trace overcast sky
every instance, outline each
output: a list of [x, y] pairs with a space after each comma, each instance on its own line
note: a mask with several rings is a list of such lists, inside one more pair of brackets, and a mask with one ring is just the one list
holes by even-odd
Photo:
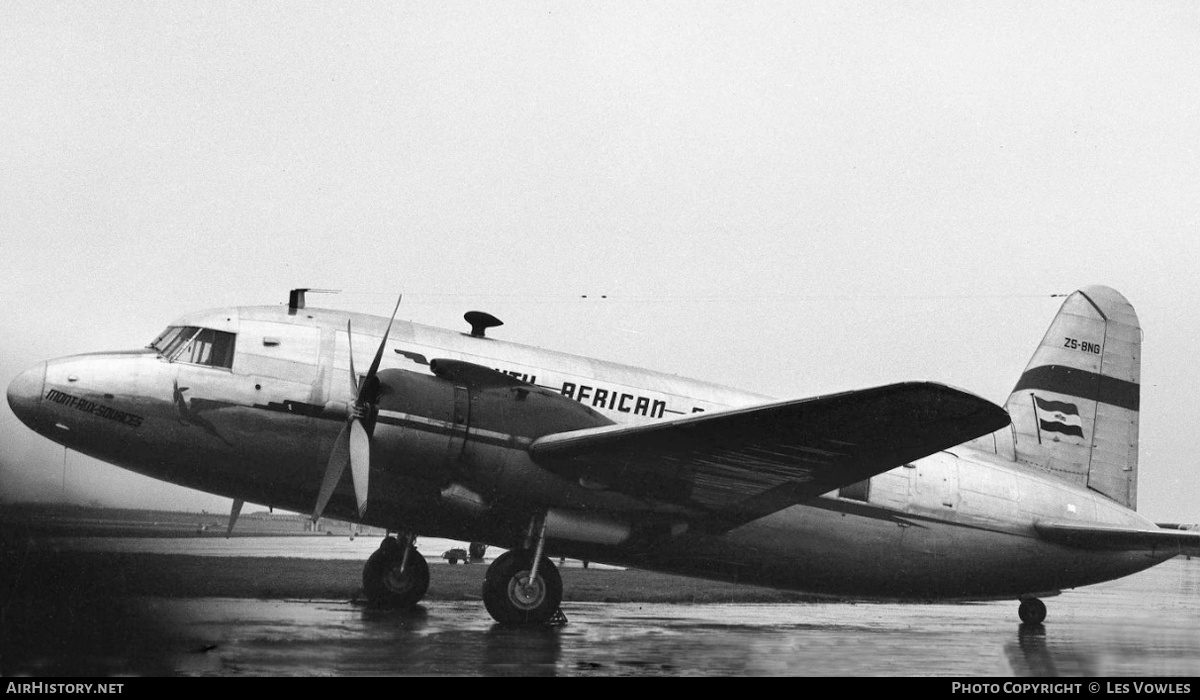
[[[1200, 477], [1193, 438], [1200, 423], [1196, 306], [1200, 289], [1200, 5], [1193, 2], [535, 2], [516, 3], [10, 2], [0, 7], [0, 382], [45, 358], [143, 346], [178, 315], [208, 307], [283, 303], [292, 286], [337, 288], [344, 294], [309, 299], [315, 305], [386, 315], [402, 291], [401, 318], [465, 329], [461, 313], [478, 307], [505, 320], [495, 337], [694, 376], [788, 398], [916, 379], [946, 382], [1003, 403], [1062, 300], [1052, 297], [1092, 283], [1113, 286], [1133, 302], [1144, 328], [1139, 510], [1158, 520], [1200, 521]], [[65, 451], [22, 425], [0, 405], [0, 496], [173, 508], [227, 509], [229, 501], [149, 480]]]

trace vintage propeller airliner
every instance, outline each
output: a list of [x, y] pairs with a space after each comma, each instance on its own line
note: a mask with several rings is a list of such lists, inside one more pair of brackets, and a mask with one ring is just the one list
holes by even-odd
[[430, 570], [413, 545], [417, 534], [492, 544], [507, 549], [486, 571], [482, 598], [498, 622], [546, 622], [561, 614], [562, 582], [551, 555], [845, 597], [895, 599], [1015, 599], [1022, 621], [1040, 623], [1047, 612], [1039, 597], [1137, 572], [1182, 553], [1200, 553], [1200, 532], [1151, 522], [1136, 509], [1140, 330], [1134, 310], [1119, 293], [1091, 286], [1068, 297], [1003, 408], [963, 391], [932, 383], [903, 383], [805, 399], [777, 401], [723, 386], [497, 340], [486, 333], [501, 322], [486, 313], [469, 312], [467, 333], [305, 305], [304, 290], [294, 290], [289, 305], [230, 308], [188, 315], [172, 324], [144, 350], [72, 356], [44, 362], [14, 378], [7, 390], [12, 411], [30, 428], [64, 446], [143, 474], [234, 499], [234, 519], [243, 500], [379, 526], [391, 533], [364, 566], [363, 590], [378, 605], [411, 606], [422, 600]]

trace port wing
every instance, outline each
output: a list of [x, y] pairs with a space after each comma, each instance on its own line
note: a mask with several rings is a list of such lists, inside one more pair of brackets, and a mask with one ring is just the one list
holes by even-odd
[[543, 436], [532, 443], [529, 451], [536, 462], [555, 473], [628, 494], [702, 510], [717, 528], [727, 529], [996, 430], [1009, 423], [1005, 410], [973, 394], [934, 383], [903, 383], [806, 399], [785, 401], [646, 424], [598, 427]]
[[1151, 530], [1075, 522], [1055, 522], [1045, 521], [1034, 524], [1039, 536], [1048, 541], [1083, 549], [1120, 550], [1144, 550], [1173, 551], [1179, 555], [1200, 556], [1200, 531], [1179, 525]]

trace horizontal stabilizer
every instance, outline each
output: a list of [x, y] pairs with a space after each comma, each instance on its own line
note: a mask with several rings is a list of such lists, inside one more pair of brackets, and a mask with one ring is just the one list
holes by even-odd
[[1042, 538], [1051, 542], [1084, 549], [1119, 550], [1151, 550], [1166, 551], [1171, 550], [1180, 555], [1200, 556], [1200, 530], [1183, 529], [1179, 526], [1155, 529], [1144, 529], [1075, 522], [1037, 522], [1034, 527]]
[[585, 480], [627, 494], [698, 509], [711, 515], [719, 527], [733, 527], [1007, 426], [1008, 416], [1002, 408], [973, 394], [933, 383], [903, 383], [813, 398], [784, 401], [645, 424], [606, 426], [542, 436], [529, 446], [533, 460], [560, 476]]

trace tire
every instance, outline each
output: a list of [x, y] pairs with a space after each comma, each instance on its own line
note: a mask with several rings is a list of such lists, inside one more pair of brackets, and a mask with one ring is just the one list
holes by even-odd
[[1034, 598], [1030, 598], [1021, 601], [1018, 612], [1020, 618], [1024, 623], [1031, 624], [1040, 624], [1045, 620], [1047, 612], [1045, 604], [1040, 599]]
[[522, 586], [521, 581], [527, 580], [534, 553], [527, 551], [515, 550], [503, 554], [490, 565], [485, 575], [482, 594], [485, 607], [494, 619], [501, 624], [547, 623], [559, 609], [562, 598], [562, 580], [556, 566], [547, 558], [543, 557], [538, 565], [538, 578], [534, 586]]
[[389, 546], [385, 544], [373, 553], [364, 566], [362, 578], [364, 591], [368, 601], [373, 606], [392, 608], [407, 608], [415, 606], [423, 597], [428, 589], [430, 578], [428, 564], [415, 548], [410, 548], [406, 571], [399, 570], [403, 559], [403, 549], [397, 545]]

